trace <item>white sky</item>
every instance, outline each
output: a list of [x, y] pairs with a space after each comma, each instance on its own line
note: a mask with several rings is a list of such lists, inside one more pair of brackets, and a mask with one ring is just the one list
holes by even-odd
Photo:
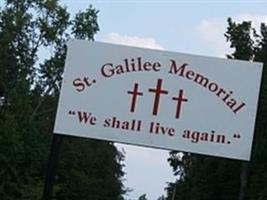
[[[204, 0], [200, 1], [194, 0], [182, 0], [178, 1], [170, 0], [163, 1], [159, 0], [133, 1], [110, 1], [66, 0], [61, 1], [67, 6], [72, 14], [79, 10], [83, 10], [90, 4], [100, 11], [99, 18], [100, 31], [96, 36], [96, 40], [142, 47], [171, 50], [172, 51], [211, 56], [222, 57], [230, 51], [223, 34], [226, 30], [226, 23], [227, 17], [231, 17], [235, 20], [239, 21], [246, 20], [253, 20], [254, 27], [259, 27], [260, 22], [265, 21], [267, 24], [267, 0]], [[118, 144], [118, 148], [126, 151], [125, 169], [126, 175], [125, 186], [133, 189], [133, 192], [129, 193], [127, 199], [137, 200], [140, 195], [146, 193], [149, 200], [156, 200], [160, 195], [165, 194], [164, 187], [166, 187], [166, 182], [174, 181], [175, 177], [173, 176], [171, 167], [167, 163], [168, 151]]]

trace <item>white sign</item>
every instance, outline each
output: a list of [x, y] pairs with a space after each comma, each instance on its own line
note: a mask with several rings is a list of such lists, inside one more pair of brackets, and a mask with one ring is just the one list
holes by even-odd
[[60, 134], [78, 136], [153, 147], [245, 160], [250, 159], [262, 68], [262, 64], [249, 62], [223, 59], [131, 47], [109, 44], [74, 40], [69, 43], [63, 82], [59, 103], [54, 132]]

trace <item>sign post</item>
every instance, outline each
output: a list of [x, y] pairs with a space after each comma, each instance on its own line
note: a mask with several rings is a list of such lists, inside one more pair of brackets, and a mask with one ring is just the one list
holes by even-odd
[[244, 200], [246, 199], [247, 191], [247, 187], [249, 175], [249, 163], [244, 161], [241, 164], [240, 182], [240, 189], [239, 196], [239, 200]]
[[59, 160], [59, 156], [61, 143], [63, 138], [63, 136], [55, 134], [53, 136], [50, 153], [47, 170], [45, 182], [45, 185], [43, 193], [43, 200], [49, 200], [52, 198], [53, 190], [53, 186], [55, 178], [56, 168], [57, 164]]

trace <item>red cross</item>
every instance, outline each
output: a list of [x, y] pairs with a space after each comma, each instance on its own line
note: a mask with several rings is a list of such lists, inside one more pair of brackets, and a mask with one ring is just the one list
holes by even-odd
[[159, 107], [160, 99], [160, 95], [163, 94], [168, 94], [168, 91], [166, 90], [162, 90], [162, 79], [158, 79], [157, 81], [157, 85], [155, 89], [149, 88], [149, 90], [147, 91], [155, 93], [154, 103], [153, 110], [153, 115], [157, 115]]

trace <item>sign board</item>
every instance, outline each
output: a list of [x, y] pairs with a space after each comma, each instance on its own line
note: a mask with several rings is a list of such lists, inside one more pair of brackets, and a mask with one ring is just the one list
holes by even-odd
[[139, 48], [95, 42], [74, 40], [69, 42], [62, 88], [58, 108], [54, 132], [60, 134], [78, 136], [125, 143], [181, 151], [245, 160], [250, 159], [262, 68], [262, 64], [249, 62], [215, 58]]

